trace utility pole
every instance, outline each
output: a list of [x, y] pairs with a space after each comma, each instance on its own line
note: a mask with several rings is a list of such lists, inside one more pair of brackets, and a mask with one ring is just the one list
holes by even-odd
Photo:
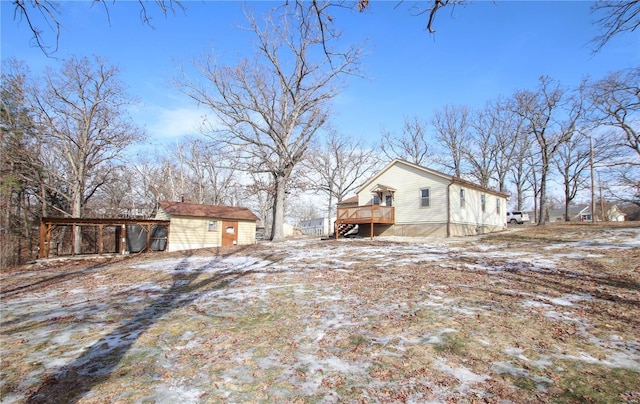
[[593, 141], [590, 135], [590, 159], [591, 181], [591, 201], [592, 223], [595, 223], [595, 209], [596, 205], [595, 198], [595, 186], [594, 163], [594, 158]]

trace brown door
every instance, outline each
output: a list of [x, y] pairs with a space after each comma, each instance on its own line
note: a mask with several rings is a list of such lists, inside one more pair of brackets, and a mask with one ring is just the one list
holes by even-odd
[[222, 230], [222, 246], [231, 246], [237, 244], [238, 222], [229, 222], [223, 221]]

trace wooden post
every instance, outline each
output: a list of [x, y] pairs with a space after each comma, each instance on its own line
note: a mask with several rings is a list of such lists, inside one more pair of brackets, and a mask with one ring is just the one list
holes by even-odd
[[103, 229], [103, 225], [99, 225], [98, 227], [99, 231], [98, 238], [98, 255], [102, 255], [103, 251], [103, 244], [102, 237]]
[[119, 241], [120, 245], [120, 253], [124, 255], [127, 250], [126, 245], [126, 234], [127, 236], [126, 225], [124, 224], [121, 226], [122, 230], [121, 237]]
[[119, 225], [115, 227], [115, 239], [114, 241], [115, 253], [120, 253], [120, 247], [121, 229], [121, 225], [120, 227]]
[[147, 254], [150, 250], [151, 236], [151, 225], [149, 224], [147, 224], [147, 238], [145, 252], [147, 252]]
[[371, 220], [370, 227], [370, 235], [372, 241], [374, 237], [374, 206], [372, 203], [371, 207], [370, 220]]
[[169, 241], [170, 227], [170, 223], [168, 223], [167, 226], [167, 238], [165, 246], [165, 252], [168, 252], [169, 248]]
[[75, 233], [76, 225], [74, 224], [72, 224], [72, 228], [71, 247], [71, 255], [74, 256], [75, 256]]
[[43, 221], [41, 221], [40, 226], [40, 238], [39, 242], [40, 246], [39, 253], [39, 258], [47, 258], [48, 254], [48, 248], [47, 231], [46, 226]]

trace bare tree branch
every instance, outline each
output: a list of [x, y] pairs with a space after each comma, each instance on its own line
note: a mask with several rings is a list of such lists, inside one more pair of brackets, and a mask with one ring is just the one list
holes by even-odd
[[594, 23], [602, 28], [602, 33], [594, 38], [591, 42], [595, 45], [595, 52], [600, 51], [611, 39], [620, 34], [628, 32], [634, 32], [640, 25], [640, 0], [607, 0], [605, 1], [598, 1], [592, 8], [592, 14], [603, 14]]

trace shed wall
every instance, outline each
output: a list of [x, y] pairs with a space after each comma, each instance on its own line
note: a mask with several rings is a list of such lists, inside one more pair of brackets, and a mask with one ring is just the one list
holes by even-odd
[[[222, 244], [222, 219], [218, 219], [194, 217], [172, 216], [171, 220], [169, 238], [169, 251], [176, 251], [203, 248], [220, 247]], [[238, 221], [238, 227], [237, 244], [242, 245], [255, 244], [256, 223], [251, 221]], [[216, 221], [216, 229], [209, 232], [209, 221]]]
[[191, 217], [184, 217], [174, 216], [170, 218], [169, 247], [169, 251], [176, 251], [203, 248], [216, 247], [221, 246], [221, 229], [222, 223], [218, 221], [215, 231], [208, 231], [209, 221], [214, 219]]
[[256, 233], [256, 222], [246, 221], [238, 221], [238, 245], [245, 245], [254, 244], [256, 241], [255, 237]]

